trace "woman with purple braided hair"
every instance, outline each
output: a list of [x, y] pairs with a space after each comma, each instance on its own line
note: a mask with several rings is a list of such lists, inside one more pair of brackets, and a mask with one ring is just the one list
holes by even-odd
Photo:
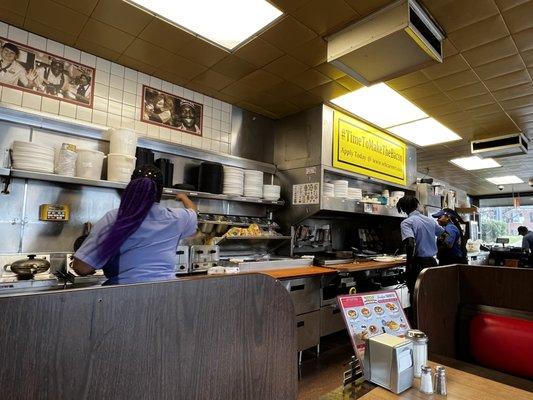
[[163, 187], [162, 172], [154, 166], [148, 165], [135, 169], [130, 182], [122, 194], [120, 207], [109, 212], [95, 224], [89, 235], [74, 256], [73, 268], [77, 274], [83, 276], [94, 274], [96, 269], [103, 269], [105, 275], [108, 279], [105, 284], [122, 284], [171, 279], [175, 277], [176, 247], [182, 238], [193, 235], [197, 228], [196, 206], [184, 195], [178, 195], [177, 200], [183, 203], [184, 208], [166, 208], [160, 204]]

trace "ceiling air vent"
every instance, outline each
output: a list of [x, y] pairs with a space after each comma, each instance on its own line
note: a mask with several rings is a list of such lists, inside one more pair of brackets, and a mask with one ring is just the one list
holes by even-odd
[[369, 85], [394, 78], [422, 68], [433, 63], [442, 62], [442, 42], [444, 35], [424, 9], [413, 0], [399, 0], [374, 13], [337, 33], [327, 37], [327, 61], [365, 85]]
[[471, 150], [472, 154], [476, 154], [483, 157], [501, 158], [525, 154], [528, 152], [528, 139], [521, 133], [515, 133], [491, 138], [471, 141]]

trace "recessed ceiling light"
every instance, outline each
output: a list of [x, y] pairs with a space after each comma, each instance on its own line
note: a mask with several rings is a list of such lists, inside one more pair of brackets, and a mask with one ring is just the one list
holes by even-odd
[[380, 83], [369, 87], [364, 87], [331, 100], [333, 103], [355, 115], [359, 116], [368, 121], [382, 128], [387, 128], [428, 117], [427, 114], [384, 83]]
[[504, 176], [488, 178], [486, 180], [496, 185], [515, 184], [524, 183], [524, 181], [518, 177], [514, 175], [510, 175], [508, 176]]
[[406, 140], [419, 146], [426, 146], [453, 141], [462, 139], [461, 137], [439, 122], [432, 118], [426, 118], [424, 119], [401, 125], [390, 128], [388, 130], [398, 136]]
[[[166, 20], [225, 48], [231, 50], [235, 48], [281, 16], [282, 12], [265, 0], [229, 0], [223, 1], [201, 0], [186, 1], [182, 0], [125, 0], [128, 2], [140, 7], [162, 19]], [[161, 37], [161, 41], [172, 40], [168, 38]]]
[[481, 158], [477, 156], [466, 157], [458, 158], [450, 160], [450, 162], [463, 169], [468, 170], [475, 170], [486, 169], [500, 167], [502, 166], [498, 162], [491, 158]]

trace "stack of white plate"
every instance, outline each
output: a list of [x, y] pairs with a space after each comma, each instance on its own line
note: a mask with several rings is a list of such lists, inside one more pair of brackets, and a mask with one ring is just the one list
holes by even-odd
[[348, 188], [348, 198], [352, 200], [360, 200], [363, 198], [362, 191], [361, 189], [357, 188]]
[[223, 166], [224, 173], [223, 184], [223, 194], [227, 195], [242, 196], [244, 192], [244, 171], [238, 168]]
[[263, 197], [263, 172], [254, 170], [244, 170], [244, 196], [248, 197], [259, 198]]
[[17, 141], [13, 141], [12, 154], [13, 160], [12, 167], [16, 169], [26, 170], [47, 173], [54, 173], [54, 151], [53, 147], [38, 144], [29, 142]]
[[335, 180], [334, 182], [333, 180], [334, 190], [334, 197], [345, 198], [349, 197], [348, 196], [348, 181], [346, 180]]
[[281, 187], [278, 185], [263, 185], [263, 198], [266, 200], [275, 201], [279, 200], [281, 192]]
[[323, 186], [323, 195], [327, 197], [334, 197], [334, 184], [325, 182]]

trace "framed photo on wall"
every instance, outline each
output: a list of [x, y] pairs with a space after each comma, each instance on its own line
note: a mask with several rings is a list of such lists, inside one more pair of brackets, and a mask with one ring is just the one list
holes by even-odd
[[24, 45], [5, 38], [0, 37], [0, 85], [80, 105], [92, 108], [93, 102], [94, 76], [95, 72], [94, 68]]
[[199, 136], [203, 136], [202, 135], [203, 105], [190, 100], [143, 85], [142, 108], [141, 121], [148, 123], [162, 126]]

